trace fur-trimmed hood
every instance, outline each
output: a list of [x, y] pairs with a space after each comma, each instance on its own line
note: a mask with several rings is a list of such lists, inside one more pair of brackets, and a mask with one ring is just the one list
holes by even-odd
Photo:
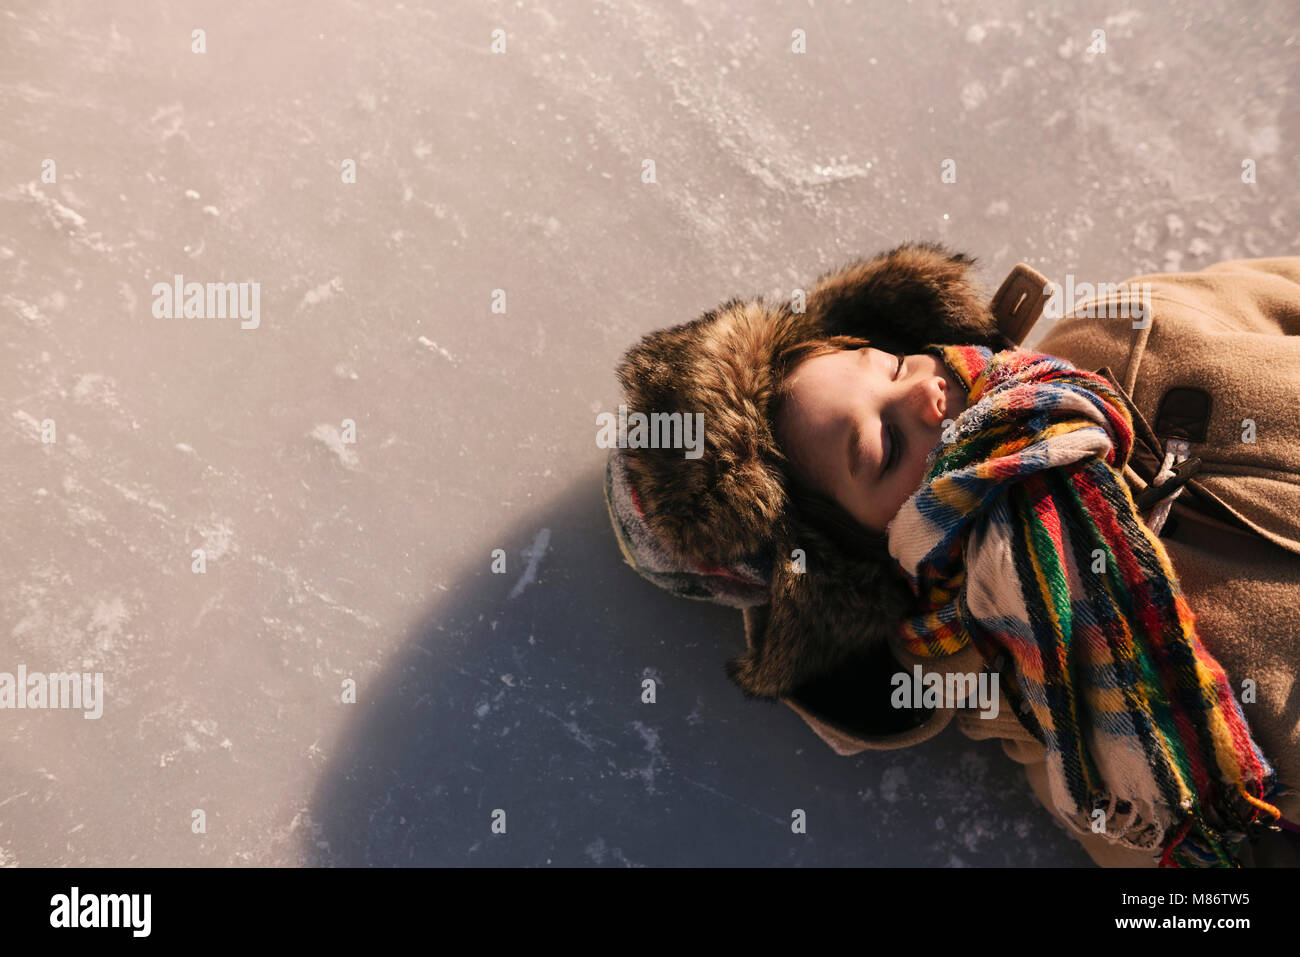
[[[932, 243], [908, 243], [873, 258], [858, 260], [821, 275], [808, 292], [803, 312], [791, 301], [733, 298], [687, 323], [650, 333], [624, 354], [616, 370], [629, 411], [705, 414], [703, 456], [685, 459], [680, 449], [644, 448], [617, 450], [645, 526], [661, 546], [698, 565], [720, 566], [771, 548], [774, 557], [764, 635], [726, 666], [729, 675], [749, 696], [777, 700], [832, 672], [850, 658], [882, 649], [908, 605], [907, 585], [889, 562], [854, 558], [792, 514], [769, 414], [777, 385], [774, 360], [793, 345], [814, 338], [845, 334], [867, 339], [881, 350], [915, 352], [929, 344], [972, 344], [1000, 350], [1007, 347], [985, 294], [971, 275], [974, 259]], [[802, 549], [803, 571], [789, 558]]]

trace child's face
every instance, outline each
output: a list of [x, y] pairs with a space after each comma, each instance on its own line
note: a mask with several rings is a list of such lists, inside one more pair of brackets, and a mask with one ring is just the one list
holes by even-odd
[[871, 347], [816, 356], [801, 363], [790, 377], [790, 391], [776, 424], [778, 443], [805, 482], [835, 500], [867, 528], [883, 532], [903, 504], [921, 485], [929, 452], [941, 439], [945, 419], [956, 419], [966, 406], [965, 392], [939, 357], [928, 354], [906, 354], [901, 371], [898, 356]]

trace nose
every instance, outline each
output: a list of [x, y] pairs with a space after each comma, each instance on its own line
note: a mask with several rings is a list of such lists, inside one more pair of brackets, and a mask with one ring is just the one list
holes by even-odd
[[947, 383], [942, 376], [927, 376], [919, 379], [914, 386], [908, 398], [912, 408], [929, 427], [940, 427], [944, 421], [947, 409]]

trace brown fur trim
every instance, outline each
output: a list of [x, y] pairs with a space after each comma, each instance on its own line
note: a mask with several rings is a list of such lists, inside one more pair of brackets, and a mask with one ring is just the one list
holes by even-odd
[[617, 369], [629, 412], [704, 413], [704, 455], [688, 460], [681, 449], [627, 449], [625, 461], [651, 529], [682, 554], [699, 560], [722, 563], [753, 554], [770, 543], [787, 505], [779, 453], [766, 415], [775, 391], [771, 363], [777, 351], [812, 334], [805, 315], [793, 314], [787, 304], [771, 304], [762, 299], [732, 299], [690, 323], [652, 333], [626, 352]]
[[[792, 536], [780, 549], [773, 571], [771, 597], [763, 633], [746, 652], [726, 664], [727, 675], [741, 687], [747, 697], [773, 700], [795, 693], [797, 689], [874, 646], [885, 645], [910, 605], [907, 584], [890, 562], [867, 561], [849, 557], [813, 529], [796, 526]], [[791, 559], [795, 549], [803, 549], [805, 571], [799, 572]]]
[[807, 313], [812, 322], [830, 334], [850, 334], [878, 340], [886, 351], [904, 350], [912, 351], [930, 343], [981, 345], [997, 350], [1005, 348], [987, 295], [969, 274], [976, 260], [964, 254], [951, 252], [938, 243], [912, 242], [871, 259], [859, 260], [822, 275], [808, 292]]

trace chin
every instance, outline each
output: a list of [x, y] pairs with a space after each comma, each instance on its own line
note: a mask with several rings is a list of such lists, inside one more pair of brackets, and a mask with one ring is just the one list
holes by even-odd
[[926, 460], [922, 459], [916, 463], [911, 475], [910, 487], [912, 491], [909, 495], [915, 492], [923, 483], [926, 472]]
[[919, 487], [923, 482], [928, 469], [927, 467], [931, 460], [929, 456], [934, 453], [937, 458], [936, 448], [940, 445], [942, 434], [941, 431], [935, 438], [927, 451], [926, 456], [921, 458], [917, 466], [914, 483], [914, 487]]

